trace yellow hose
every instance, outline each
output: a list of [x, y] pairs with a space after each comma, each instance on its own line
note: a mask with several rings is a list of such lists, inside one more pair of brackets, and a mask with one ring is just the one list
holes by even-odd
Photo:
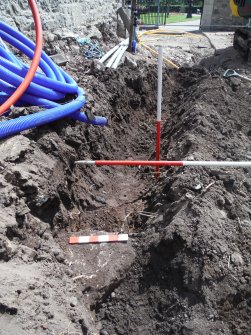
[[[163, 57], [164, 62], [169, 65], [170, 65], [175, 68], [177, 69], [181, 68], [175, 64], [170, 60], [165, 57]], [[142, 41], [140, 44], [147, 49], [152, 53], [155, 55], [158, 55], [158, 52], [153, 49], [144, 43]]]
[[[157, 29], [155, 30], [151, 30], [142, 32], [137, 34], [139, 41], [139, 45], [141, 45], [145, 48], [149, 50], [152, 54], [157, 55], [158, 55], [158, 52], [147, 45], [145, 42], [149, 41], [150, 40], [145, 40], [143, 43], [143, 40], [141, 39], [143, 35], [162, 36], [182, 37], [199, 38], [201, 37], [197, 35], [192, 33], [186, 32], [178, 33], [180, 32], [176, 30], [170, 31], [168, 31], [164, 29]], [[172, 61], [165, 57], [163, 57], [164, 62], [169, 65], [177, 69], [181, 68], [172, 62]]]
[[157, 35], [172, 36], [177, 37], [175, 36], [185, 37], [190, 36], [188, 37], [195, 38], [199, 38], [201, 37], [197, 35], [189, 32], [180, 32], [176, 30], [170, 31], [169, 31], [162, 29], [155, 29], [157, 30], [152, 30], [146, 31], [139, 33], [138, 34], [139, 39], [144, 35]]

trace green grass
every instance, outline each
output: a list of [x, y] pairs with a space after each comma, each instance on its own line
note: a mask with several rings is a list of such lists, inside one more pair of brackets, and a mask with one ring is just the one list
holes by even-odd
[[[187, 14], [169, 14], [169, 15], [166, 19], [166, 24], [170, 24], [174, 23], [191, 21], [196, 20], [198, 20], [200, 17], [196, 15], [189, 19], [185, 18]], [[149, 13], [145, 14], [141, 14], [140, 17], [141, 24], [157, 24], [158, 20], [158, 14], [156, 13]], [[159, 23], [161, 24], [165, 24], [165, 14], [161, 13], [160, 12], [159, 19]]]

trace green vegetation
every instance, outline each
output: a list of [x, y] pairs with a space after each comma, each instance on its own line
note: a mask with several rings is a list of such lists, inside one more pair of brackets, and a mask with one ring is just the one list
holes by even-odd
[[[185, 22], [194, 20], [198, 20], [199, 17], [197, 16], [193, 16], [192, 18], [188, 19], [186, 18], [186, 14], [171, 14], [167, 17], [165, 17], [165, 14], [161, 13], [159, 15], [159, 24], [168, 24], [181, 22]], [[158, 20], [158, 14], [156, 13], [148, 13], [146, 14], [141, 14], [140, 16], [140, 20], [142, 24], [156, 24]]]
[[[188, 0], [160, 0], [160, 3], [166, 3], [170, 5], [186, 5], [188, 4]], [[201, 6], [203, 5], [203, 1], [201, 0], [193, 0], [193, 6]]]

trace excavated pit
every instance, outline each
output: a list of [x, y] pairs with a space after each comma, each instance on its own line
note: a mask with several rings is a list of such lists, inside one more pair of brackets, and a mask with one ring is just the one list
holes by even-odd
[[[0, 311], [3, 334], [143, 334], [250, 334], [251, 292], [250, 236], [251, 230], [250, 192], [251, 176], [249, 169], [187, 168], [161, 168], [161, 177], [156, 181], [152, 169], [139, 167], [91, 167], [75, 166], [74, 161], [81, 159], [154, 159], [157, 70], [156, 66], [141, 61], [135, 69], [125, 66], [116, 71], [106, 69], [77, 57], [71, 61], [66, 68], [86, 91], [88, 99], [86, 109], [97, 115], [106, 115], [111, 123], [105, 129], [65, 120], [15, 136], [0, 143], [1, 161], [0, 189], [1, 223], [0, 237], [1, 279]], [[162, 158], [172, 160], [251, 160], [250, 136], [251, 130], [249, 83], [242, 83], [239, 79], [223, 80], [219, 71], [211, 72], [201, 67], [173, 70], [164, 69], [163, 85], [163, 117]], [[130, 235], [128, 244], [68, 245], [68, 236], [94, 234], [104, 232], [124, 232]]]

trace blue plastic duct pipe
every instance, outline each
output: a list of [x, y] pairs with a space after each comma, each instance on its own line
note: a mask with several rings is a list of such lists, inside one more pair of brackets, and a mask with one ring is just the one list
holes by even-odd
[[[104, 126], [108, 124], [107, 118], [96, 116], [93, 119], [89, 120], [85, 113], [79, 112], [85, 103], [85, 99], [83, 90], [79, 88], [76, 82], [64, 71], [59, 67], [42, 51], [42, 54], [39, 66], [43, 72], [37, 72], [31, 83], [25, 93], [17, 103], [16, 106], [41, 106], [49, 109], [26, 116], [22, 116], [15, 119], [0, 122], [0, 139], [16, 134], [24, 130], [47, 124], [62, 118], [70, 117], [83, 122], [95, 125]], [[1, 21], [0, 23], [0, 103], [5, 102], [21, 83], [28, 70], [28, 66], [21, 61], [13, 54], [8, 49], [1, 39], [10, 44], [32, 59], [35, 48], [35, 44], [21, 33]], [[58, 100], [62, 101], [67, 95], [73, 96], [73, 100], [64, 104], [58, 102]]]

